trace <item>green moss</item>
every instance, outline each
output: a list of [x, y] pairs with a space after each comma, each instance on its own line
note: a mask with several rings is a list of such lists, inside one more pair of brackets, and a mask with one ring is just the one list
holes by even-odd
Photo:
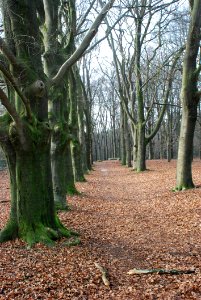
[[195, 186], [193, 185], [179, 185], [181, 186], [177, 186], [170, 191], [174, 192], [183, 191], [195, 188]]
[[78, 176], [80, 177], [75, 180], [78, 182], [87, 182], [87, 181], [84, 176]]
[[60, 203], [55, 203], [55, 207], [56, 211], [70, 211], [70, 207], [67, 205], [64, 206]]
[[79, 190], [78, 192], [75, 186], [73, 185], [69, 185], [71, 184], [67, 185], [67, 195], [80, 195], [80, 194]]
[[18, 237], [18, 227], [16, 223], [11, 220], [6, 224], [5, 228], [0, 231], [0, 243], [8, 241], [14, 239]]

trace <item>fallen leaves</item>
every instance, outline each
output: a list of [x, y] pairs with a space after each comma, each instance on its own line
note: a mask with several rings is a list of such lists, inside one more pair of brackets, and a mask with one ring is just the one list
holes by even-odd
[[[201, 188], [180, 192], [170, 192], [175, 183], [175, 161], [168, 163], [164, 161], [148, 161], [149, 170], [138, 174], [120, 165], [118, 161], [95, 163], [94, 171], [87, 175], [87, 182], [77, 184], [77, 188], [83, 194], [67, 198], [73, 210], [66, 212], [61, 212], [60, 217], [64, 225], [80, 233], [81, 243], [70, 247], [65, 245], [66, 241], [64, 238], [51, 249], [39, 244], [28, 251], [25, 244], [19, 240], [8, 242], [0, 245], [0, 299], [32, 299], [107, 300], [126, 300], [161, 299], [168, 300], [187, 299], [201, 299], [201, 202]], [[179, 270], [196, 269], [196, 274], [162, 275], [156, 273], [143, 276], [128, 276], [127, 272], [134, 267], [139, 270], [150, 269]], [[9, 189], [8, 175], [5, 171], [0, 173], [0, 201], [9, 200]], [[9, 214], [9, 202], [0, 203], [0, 228], [4, 226]], [[196, 185], [200, 185], [200, 161], [193, 163], [194, 180]], [[101, 268], [108, 270], [110, 288], [104, 284], [102, 277], [103, 273], [94, 265], [96, 261]]]

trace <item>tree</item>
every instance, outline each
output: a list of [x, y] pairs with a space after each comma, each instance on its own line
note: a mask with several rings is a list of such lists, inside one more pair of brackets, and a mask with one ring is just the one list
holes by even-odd
[[[40, 1], [19, 1], [10, 0], [2, 2], [2, 11], [4, 20], [6, 43], [0, 38], [0, 47], [6, 63], [0, 62], [0, 69], [9, 84], [7, 93], [0, 87], [0, 96], [1, 102], [7, 110], [6, 114], [0, 118], [0, 141], [8, 162], [11, 188], [11, 207], [10, 216], [5, 228], [0, 233], [0, 242], [19, 237], [31, 245], [37, 242], [52, 243], [52, 241], [62, 236], [70, 237], [73, 233], [62, 226], [55, 212], [52, 181], [50, 151], [52, 128], [51, 123], [48, 119], [48, 98], [58, 91], [59, 86], [70, 67], [81, 57], [93, 38], [100, 24], [114, 1], [112, 0], [107, 3], [97, 17], [78, 48], [73, 53], [61, 66], [56, 66], [53, 60], [52, 71], [47, 63], [48, 55], [42, 64], [42, 53], [45, 47], [46, 54], [52, 54], [47, 47], [52, 46], [53, 40], [51, 36], [53, 27], [51, 21], [52, 5], [57, 5], [57, 1], [53, 2], [48, 0]], [[41, 23], [49, 33], [46, 37], [48, 42], [43, 44], [39, 27]], [[46, 75], [42, 66], [47, 66]]]
[[[133, 144], [133, 154], [134, 168], [138, 171], [144, 171], [146, 168], [146, 147], [152, 140], [160, 128], [165, 112], [174, 77], [175, 70], [177, 62], [184, 48], [178, 49], [174, 49], [169, 52], [166, 49], [168, 44], [165, 38], [165, 32], [171, 20], [171, 14], [165, 10], [170, 5], [175, 2], [165, 3], [161, 2], [158, 6], [158, 2], [152, 1], [150, 7], [146, 1], [142, 1], [129, 6], [130, 17], [134, 20], [133, 25], [135, 29], [135, 35], [130, 28], [130, 32], [131, 40], [128, 44], [127, 37], [129, 36], [124, 27], [124, 23], [120, 24], [116, 34], [117, 43], [112, 32], [108, 39], [110, 45], [113, 53], [119, 87], [119, 97], [130, 121], [131, 125]], [[155, 111], [155, 105], [160, 97], [163, 101], [156, 119], [154, 115], [155, 122], [150, 129], [150, 119]], [[153, 21], [157, 20], [155, 28], [153, 27]], [[150, 40], [153, 45], [148, 47]], [[107, 22], [109, 28], [109, 22]], [[156, 32], [156, 26], [158, 29]]]
[[191, 14], [191, 18], [186, 45], [186, 49], [185, 54], [183, 65], [182, 86], [181, 91], [182, 115], [180, 134], [178, 154], [177, 171], [177, 175], [176, 190], [180, 190], [195, 187], [192, 179], [192, 170], [193, 148], [193, 141], [196, 121], [197, 119], [197, 108], [201, 94], [198, 90], [198, 79], [201, 68], [200, 60], [199, 62], [199, 66], [197, 66], [197, 61], [200, 43], [201, 35], [200, 37], [201, 21], [201, 1], [195, 0], [190, 2]]

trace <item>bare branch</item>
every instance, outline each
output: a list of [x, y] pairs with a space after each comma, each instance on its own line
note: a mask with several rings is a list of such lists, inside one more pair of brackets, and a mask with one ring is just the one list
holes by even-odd
[[1, 51], [6, 57], [13, 67], [14, 66], [18, 66], [16, 65], [20, 66], [19, 65], [17, 62], [16, 58], [12, 52], [10, 50], [2, 38], [0, 36], [0, 49]]
[[21, 119], [20, 118], [14, 106], [12, 105], [7, 97], [8, 96], [4, 93], [3, 89], [0, 88], [0, 100], [2, 104], [7, 110], [9, 114], [16, 124], [19, 129], [23, 128], [22, 127]]
[[51, 85], [59, 83], [67, 71], [74, 63], [80, 59], [96, 34], [101, 23], [112, 6], [115, 0], [109, 0], [109, 1], [103, 8], [93, 23], [91, 27], [86, 35], [80, 45], [75, 51], [70, 58], [66, 61], [64, 63], [60, 68], [58, 72], [50, 81]]
[[9, 81], [23, 102], [25, 106], [28, 118], [31, 119], [32, 117], [32, 115], [29, 101], [26, 97], [21, 91], [16, 81], [9, 71], [5, 68], [3, 64], [0, 61], [0, 70]]

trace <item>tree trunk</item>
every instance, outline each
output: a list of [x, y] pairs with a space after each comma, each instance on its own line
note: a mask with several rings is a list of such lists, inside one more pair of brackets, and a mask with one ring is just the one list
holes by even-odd
[[[19, 140], [14, 127], [10, 130], [11, 134], [11, 138], [12, 152], [8, 147], [4, 147], [5, 154], [8, 159], [8, 163], [10, 174], [12, 203], [12, 207], [10, 217], [6, 226], [2, 231], [0, 235], [0, 242], [5, 241], [13, 238], [20, 237], [30, 245], [39, 242], [50, 244], [55, 240], [62, 236], [70, 237], [72, 233], [63, 227], [58, 218], [55, 211], [54, 204], [50, 157], [50, 130], [48, 126], [39, 122], [36, 126], [31, 128], [26, 125], [24, 126], [25, 138], [23, 143]], [[16, 154], [16, 164], [14, 164], [13, 155]]]
[[182, 83], [181, 99], [182, 103], [182, 117], [180, 133], [179, 144], [177, 167], [177, 175], [176, 190], [181, 190], [194, 187], [192, 176], [193, 143], [194, 134], [197, 117], [197, 106], [199, 102], [200, 95], [199, 95], [197, 86], [198, 78], [201, 67], [196, 68], [198, 52], [200, 43], [200, 36], [201, 20], [200, 16], [201, 12], [201, 1], [195, 0], [190, 2], [191, 8], [191, 19], [186, 46], [186, 49], [183, 66]]
[[190, 111], [188, 107], [183, 107], [180, 133], [179, 144], [178, 154], [177, 171], [177, 190], [180, 190], [189, 188], [193, 188], [194, 186], [192, 178], [192, 170], [193, 148], [193, 143], [195, 126], [196, 122], [197, 112], [197, 106], [191, 108], [191, 110]]
[[53, 188], [54, 200], [56, 209], [60, 209], [64, 210], [67, 209], [66, 192], [66, 180], [65, 163], [65, 159], [66, 151], [65, 153], [66, 143], [66, 132], [64, 137], [61, 133], [62, 132], [62, 128], [57, 128], [60, 130], [56, 130], [52, 135], [51, 150], [51, 158], [52, 176]]
[[0, 242], [3, 242], [8, 240], [17, 238], [18, 236], [17, 214], [17, 200], [16, 202], [17, 197], [17, 193], [16, 172], [16, 155], [13, 147], [9, 139], [4, 137], [1, 142], [1, 145], [3, 150], [6, 157], [10, 178], [10, 188], [11, 206], [9, 219], [7, 223], [5, 228], [0, 232]]
[[146, 156], [145, 158], [146, 153], [146, 149], [145, 132], [145, 126], [141, 124], [138, 124], [137, 127], [137, 155], [136, 168], [137, 172], [145, 171], [146, 169]]
[[75, 186], [74, 173], [73, 174], [72, 158], [71, 154], [70, 141], [68, 141], [65, 152], [65, 167], [66, 185], [66, 189], [67, 195], [71, 195], [78, 194], [78, 192]]
[[70, 124], [72, 137], [71, 142], [71, 150], [72, 162], [74, 174], [75, 181], [80, 182], [81, 182], [85, 181], [84, 174], [82, 166], [82, 162], [81, 149], [80, 143], [78, 137], [78, 126], [77, 105], [77, 95], [78, 97], [77, 90], [77, 86], [76, 79], [74, 75], [73, 68], [69, 73], [68, 84], [69, 82], [69, 90], [70, 110]]
[[126, 154], [125, 137], [125, 120], [124, 122], [125, 114], [121, 103], [121, 113], [120, 118], [121, 116], [120, 123], [120, 138], [121, 154], [121, 163], [122, 165], [126, 165]]

